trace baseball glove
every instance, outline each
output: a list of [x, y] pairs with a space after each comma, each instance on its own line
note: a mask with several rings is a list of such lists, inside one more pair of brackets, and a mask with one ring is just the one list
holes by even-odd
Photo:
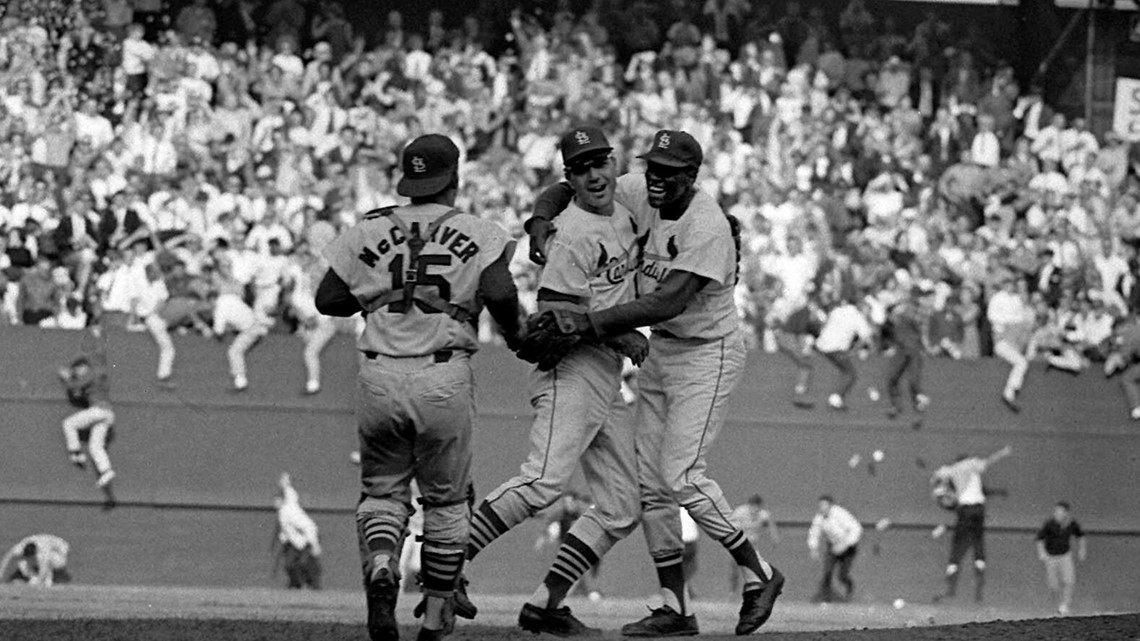
[[528, 362], [536, 364], [541, 371], [548, 371], [552, 369], [575, 347], [582, 342], [584, 334], [590, 326], [585, 314], [563, 310], [549, 310], [529, 316], [526, 325], [526, 333], [516, 354], [520, 358]]
[[636, 331], [631, 331], [606, 339], [605, 344], [630, 359], [635, 366], [640, 366], [648, 355], [649, 347], [648, 341], [644, 335]]

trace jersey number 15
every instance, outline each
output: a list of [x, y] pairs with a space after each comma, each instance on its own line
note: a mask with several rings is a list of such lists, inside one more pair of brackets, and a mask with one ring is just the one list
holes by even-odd
[[[426, 268], [430, 265], [450, 266], [452, 257], [448, 255], [420, 255], [415, 260], [411, 260], [407, 269], [404, 268], [404, 255], [398, 253], [389, 265], [393, 290], [400, 290], [410, 283], [415, 287], [437, 287], [439, 298], [445, 301], [450, 301], [450, 284], [444, 276], [437, 274], [428, 274]], [[408, 300], [398, 300], [391, 303], [388, 308], [391, 313], [407, 313], [409, 309]], [[425, 313], [442, 313], [441, 311], [419, 301], [415, 301], [418, 308]]]

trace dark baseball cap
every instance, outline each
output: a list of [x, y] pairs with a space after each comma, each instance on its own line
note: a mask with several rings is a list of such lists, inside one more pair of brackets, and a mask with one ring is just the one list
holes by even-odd
[[397, 193], [402, 196], [411, 197], [420, 197], [433, 195], [442, 192], [450, 183], [458, 167], [459, 151], [455, 144], [446, 136], [438, 134], [426, 134], [415, 139], [405, 147], [402, 156], [402, 164], [403, 175], [397, 185]]
[[574, 127], [562, 136], [560, 143], [563, 165], [567, 167], [571, 167], [597, 155], [609, 154], [613, 148], [600, 128], [592, 126]]
[[699, 144], [691, 135], [683, 131], [667, 130], [660, 130], [655, 134], [651, 148], [648, 152], [637, 157], [650, 162], [670, 167], [683, 168], [688, 167], [699, 168], [703, 161], [703, 153]]

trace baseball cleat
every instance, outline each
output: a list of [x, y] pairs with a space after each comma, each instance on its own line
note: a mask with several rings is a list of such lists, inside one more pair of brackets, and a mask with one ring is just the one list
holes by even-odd
[[622, 636], [631, 637], [669, 637], [694, 636], [699, 634], [699, 629], [695, 615], [683, 615], [678, 613], [666, 604], [660, 608], [652, 609], [649, 615], [638, 621], [624, 625], [621, 629]]
[[117, 474], [112, 469], [108, 469], [100, 474], [96, 482], [96, 486], [99, 488], [104, 488], [108, 486]]
[[1014, 397], [1002, 394], [1001, 399], [1008, 409], [1014, 413], [1020, 413], [1021, 407], [1017, 403]]
[[739, 621], [735, 629], [735, 635], [748, 635], [760, 628], [771, 616], [776, 599], [781, 595], [785, 579], [780, 571], [772, 567], [772, 577], [758, 589], [749, 590], [744, 592], [742, 602]]
[[87, 456], [82, 452], [77, 451], [69, 453], [69, 459], [71, 463], [81, 469], [85, 469], [87, 461]]
[[398, 569], [398, 560], [384, 554], [373, 559], [377, 565], [373, 570], [370, 580], [366, 588], [367, 626], [371, 641], [398, 641], [399, 637], [398, 628], [395, 616], [395, 611], [399, 590], [400, 579]]
[[307, 395], [313, 395], [319, 393], [321, 389], [320, 381], [310, 380], [306, 382], [304, 393]]
[[574, 616], [569, 607], [564, 606], [556, 609], [543, 609], [528, 603], [521, 608], [517, 624], [523, 629], [535, 633], [545, 633], [561, 637], [598, 636], [602, 634], [601, 630], [587, 626]]
[[240, 392], [245, 391], [248, 387], [248, 380], [246, 376], [239, 376], [233, 376], [233, 383], [230, 391], [236, 392]]

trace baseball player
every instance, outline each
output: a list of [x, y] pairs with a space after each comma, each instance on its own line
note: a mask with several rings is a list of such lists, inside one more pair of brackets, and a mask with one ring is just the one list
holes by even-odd
[[[782, 574], [761, 558], [739, 527], [729, 520], [732, 510], [716, 482], [706, 476], [706, 455], [722, 425], [729, 396], [743, 368], [746, 350], [733, 296], [737, 275], [739, 245], [731, 222], [713, 198], [694, 184], [704, 156], [698, 143], [686, 132], [663, 130], [656, 133], [649, 151], [641, 156], [647, 163], [646, 174], [620, 176], [614, 200], [632, 210], [648, 234], [639, 241], [644, 251], [636, 282], [639, 297], [631, 302], [573, 317], [573, 332], [600, 339], [646, 325], [652, 328], [649, 354], [640, 372], [637, 408], [637, 446], [644, 530], [665, 602], [642, 620], [623, 626], [623, 636], [679, 636], [699, 633], [696, 617], [687, 608], [682, 567], [683, 549], [679, 511], [682, 505], [709, 537], [721, 543], [743, 570], [745, 582], [737, 634], [750, 634], [766, 622], [785, 582]], [[550, 221], [569, 199], [565, 184], [545, 190], [527, 227], [532, 240], [532, 258], [543, 260], [542, 246], [554, 227]]]
[[114, 503], [111, 484], [116, 475], [106, 450], [111, 439], [115, 415], [110, 403], [105, 340], [100, 326], [93, 326], [90, 330], [91, 347], [58, 372], [67, 394], [69, 402], [78, 410], [63, 420], [62, 427], [70, 460], [77, 467], [85, 470], [89, 455], [97, 475], [96, 486], [103, 491], [108, 506]]
[[475, 412], [470, 356], [478, 349], [477, 322], [485, 304], [512, 347], [518, 342], [522, 313], [508, 266], [515, 245], [502, 227], [453, 208], [459, 187], [459, 150], [445, 135], [431, 134], [418, 137], [404, 149], [397, 193], [411, 199], [410, 205], [373, 210], [327, 245], [323, 253], [330, 265], [314, 297], [318, 312], [334, 317], [365, 313], [365, 328], [357, 343], [364, 356], [360, 370], [356, 409], [361, 457], [362, 493], [356, 514], [368, 613], [368, 630], [372, 641], [387, 641], [399, 638], [395, 610], [400, 585], [399, 560], [411, 508], [410, 482], [414, 477], [421, 490], [425, 521], [421, 562], [425, 603], [419, 640], [440, 639], [454, 627], [453, 604], [468, 537], [472, 424]]
[[11, 547], [0, 562], [0, 583], [19, 582], [49, 587], [57, 583], [70, 583], [71, 577], [67, 565], [70, 546], [63, 538], [49, 534], [36, 534], [24, 538]]
[[[483, 500], [473, 514], [468, 559], [472, 559], [492, 541], [561, 498], [580, 462], [594, 503], [566, 534], [550, 571], [519, 614], [519, 625], [526, 630], [567, 636], [591, 633], [562, 603], [569, 590], [616, 543], [636, 528], [639, 512], [634, 435], [627, 425], [615, 424], [617, 409], [625, 404], [621, 397], [623, 354], [640, 364], [648, 344], [643, 335], [629, 330], [609, 341], [582, 341], [554, 366], [547, 369], [541, 361], [531, 377], [530, 394], [535, 414], [531, 430], [531, 449], [517, 476], [503, 483]], [[559, 219], [560, 233], [551, 239], [538, 290], [539, 310], [569, 310], [582, 313], [633, 300], [638, 250], [638, 227], [630, 210], [615, 204], [613, 196], [617, 177], [612, 148], [601, 130], [594, 127], [576, 127], [562, 136], [561, 149], [566, 177], [574, 192], [573, 200]]]
[[[956, 596], [956, 592], [959, 575], [959, 565], [968, 550], [973, 549], [975, 572], [975, 600], [980, 603], [983, 599], [986, 567], [984, 538], [985, 518], [985, 492], [983, 486], [982, 475], [994, 463], [1008, 456], [1013, 450], [1008, 445], [984, 459], [979, 457], [960, 456], [956, 462], [942, 467], [935, 471], [931, 482], [936, 486], [946, 482], [953, 485], [953, 504], [957, 517], [946, 574], [947, 587], [945, 593], [936, 597], [935, 602]], [[943, 500], [942, 505], [949, 505]]]

